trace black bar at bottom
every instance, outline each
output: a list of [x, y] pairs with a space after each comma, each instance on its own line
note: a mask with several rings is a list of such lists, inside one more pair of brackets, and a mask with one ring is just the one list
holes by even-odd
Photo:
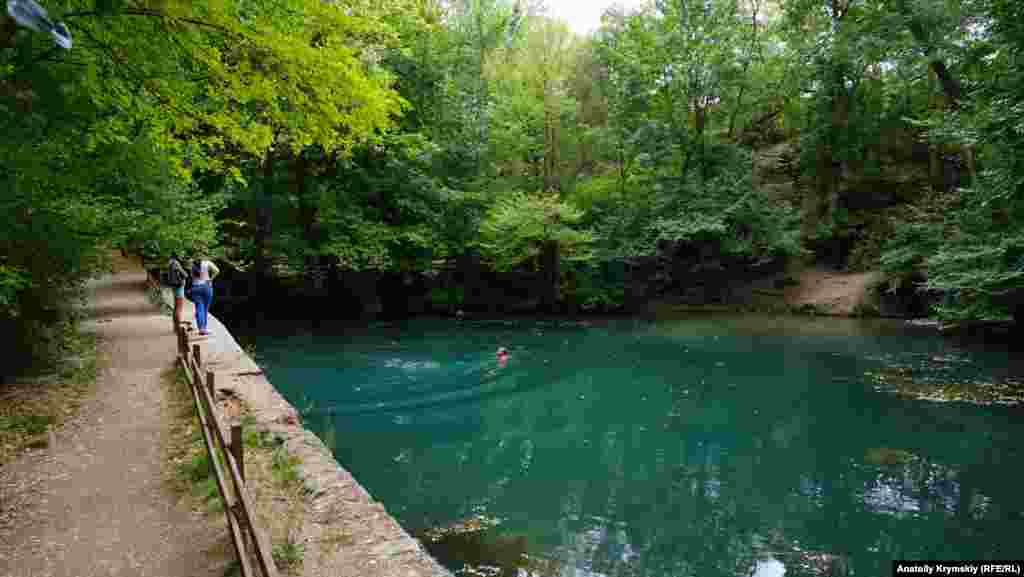
[[1024, 575], [1024, 560], [1009, 560], [995, 561], [991, 560], [977, 561], [919, 561], [897, 560], [892, 562], [892, 577], [898, 577], [920, 575], [944, 577], [950, 576], [954, 577], [963, 576]]

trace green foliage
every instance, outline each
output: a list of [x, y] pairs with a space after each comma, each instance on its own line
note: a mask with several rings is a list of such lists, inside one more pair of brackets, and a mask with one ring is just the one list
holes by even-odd
[[271, 467], [272, 473], [277, 482], [289, 485], [299, 483], [299, 473], [297, 467], [301, 462], [297, 457], [291, 456], [283, 445], [278, 447], [272, 452]]
[[392, 77], [374, 59], [377, 50], [396, 41], [389, 28], [377, 15], [399, 5], [354, 7], [308, 0], [277, 2], [162, 2], [152, 6], [83, 0], [64, 3], [52, 16], [67, 22], [76, 40], [73, 50], [57, 54], [49, 50], [42, 36], [21, 32], [0, 36], [0, 120], [6, 136], [0, 142], [0, 177], [5, 192], [0, 199], [0, 328], [15, 344], [8, 368], [30, 365], [55, 352], [54, 327], [72, 318], [71, 305], [85, 280], [106, 269], [105, 252], [114, 246], [129, 247], [151, 262], [164, 260], [170, 252], [215, 254], [218, 212], [226, 206], [225, 189], [242, 186], [242, 163], [274, 152], [294, 154], [313, 145], [341, 157], [389, 128], [407, 104], [391, 87]]
[[[1014, 315], [1021, 318], [1024, 289], [1024, 168], [1021, 153], [1024, 148], [1024, 108], [1019, 103], [1019, 95], [1024, 87], [1024, 67], [1016, 54], [1024, 45], [1023, 13], [1018, 3], [996, 0], [964, 3], [964, 9], [987, 21], [989, 27], [960, 43], [958, 50], [965, 53], [965, 72], [970, 73], [982, 62], [959, 110], [924, 116], [917, 124], [926, 128], [931, 139], [948, 146], [971, 147], [981, 167], [974, 182], [956, 192], [954, 201], [939, 207], [930, 223], [905, 226], [887, 248], [881, 262], [893, 273], [922, 272], [926, 280], [920, 288], [945, 294], [935, 313], [948, 320], [1001, 319]], [[928, 30], [929, 41], [940, 45], [952, 38]], [[950, 16], [931, 13], [930, 18]]]
[[31, 278], [28, 271], [24, 268], [7, 266], [0, 263], [0, 314], [9, 317], [16, 317], [20, 314], [20, 310], [17, 304], [18, 295], [23, 291], [31, 286]]
[[562, 258], [568, 261], [586, 261], [592, 258], [591, 246], [595, 236], [589, 231], [572, 228], [582, 219], [582, 212], [550, 194], [529, 195], [519, 192], [511, 192], [497, 199], [481, 225], [480, 249], [497, 270], [508, 270], [519, 265], [537, 265], [545, 244], [556, 243]]
[[[191, 487], [191, 493], [204, 504], [207, 511], [213, 513], [223, 511], [223, 505], [209, 456], [201, 439], [193, 439], [193, 450], [189, 459], [177, 464], [176, 471], [178, 479]], [[217, 456], [222, 467], [226, 465], [223, 457]]]
[[30, 435], [36, 435], [44, 433], [53, 421], [52, 417], [45, 415], [0, 415], [0, 431], [18, 433]]
[[941, 226], [930, 223], [905, 223], [897, 227], [895, 235], [888, 242], [880, 260], [881, 268], [888, 276], [898, 279], [906, 279], [921, 271], [927, 258], [936, 251], [941, 241], [942, 236]]
[[82, 16], [68, 21], [82, 41], [82, 57], [90, 65], [84, 86], [99, 109], [115, 107], [122, 112], [104, 125], [111, 128], [121, 123], [140, 123], [153, 127], [155, 141], [180, 159], [188, 158], [196, 166], [230, 171], [233, 159], [262, 156], [274, 146], [290, 147], [294, 151], [314, 143], [329, 149], [348, 150], [368, 134], [386, 127], [403, 104], [388, 87], [388, 77], [362, 60], [370, 38], [388, 32], [370, 17], [330, 3], [291, 0], [254, 5], [238, 2], [166, 3], [158, 10], [124, 9], [103, 17]]
[[729, 145], [710, 148], [707, 154], [707, 178], [702, 184], [696, 176], [683, 181], [655, 171], [639, 172], [627, 182], [624, 195], [615, 193], [610, 181], [593, 180], [591, 185], [578, 187], [574, 199], [590, 206], [587, 222], [593, 226], [599, 239], [598, 254], [605, 258], [639, 258], [656, 256], [663, 245], [705, 245], [718, 247], [722, 253], [754, 262], [802, 255], [798, 233], [799, 217], [796, 211], [784, 203], [773, 202], [760, 190], [753, 187], [749, 180], [749, 158]]
[[620, 310], [625, 303], [625, 292], [623, 284], [610, 281], [601, 268], [583, 266], [574, 271], [575, 275], [575, 286], [574, 297], [578, 303], [581, 310], [588, 312], [608, 312]]
[[177, 468], [177, 473], [180, 479], [196, 484], [211, 478], [212, 473], [211, 464], [208, 454], [205, 450], [193, 454], [190, 459], [179, 464]]
[[272, 557], [276, 565], [283, 568], [288, 568], [296, 566], [302, 562], [305, 551], [304, 545], [300, 543], [296, 543], [288, 540], [287, 542], [275, 544], [272, 549]]
[[[602, 266], [703, 249], [748, 265], [803, 255], [805, 243], [857, 237], [866, 219], [843, 206], [841, 184], [850, 174], [883, 178], [890, 134], [922, 135], [932, 149], [960, 155], [971, 173], [951, 200], [895, 220], [879, 264], [895, 280], [926, 279], [924, 288], [949, 294], [943, 314], [1001, 316], [1019, 311], [1023, 292], [1024, 128], [1021, 7], [1010, 0], [965, 0], [931, 3], [914, 0], [794, 0], [776, 8], [761, 0], [659, 1], [633, 11], [612, 9], [595, 35], [581, 39], [531, 5], [507, 0], [350, 2], [342, 4], [311, 0], [139, 3], [73, 0], [50, 12], [70, 25], [76, 41], [74, 50], [51, 54], [43, 36], [19, 32], [0, 35], [0, 182], [0, 329], [14, 338], [13, 363], [24, 366], [60, 350], [84, 282], [107, 268], [108, 249], [123, 245], [160, 264], [171, 252], [212, 254], [244, 269], [292, 276], [325, 262], [344, 269], [435, 273], [437, 265], [478, 249], [493, 269], [544, 268], [553, 246], [576, 274], [572, 289], [585, 309], [614, 309], [623, 300], [622, 284], [603, 280]], [[753, 162], [743, 142], [769, 142], [787, 135], [799, 140], [806, 200], [801, 213], [751, 178]], [[876, 240], [853, 249], [862, 267], [875, 267]]]

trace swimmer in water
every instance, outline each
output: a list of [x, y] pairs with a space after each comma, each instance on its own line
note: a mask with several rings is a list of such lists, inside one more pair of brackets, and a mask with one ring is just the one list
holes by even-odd
[[504, 367], [507, 363], [509, 355], [507, 349], [504, 347], [499, 347], [496, 354], [497, 359], [500, 367]]

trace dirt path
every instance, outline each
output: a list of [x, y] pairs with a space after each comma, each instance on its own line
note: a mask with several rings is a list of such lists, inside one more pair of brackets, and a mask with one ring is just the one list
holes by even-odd
[[71, 577], [114, 576], [206, 577], [223, 575], [224, 555], [207, 556], [204, 549], [222, 549], [225, 531], [175, 506], [175, 498], [164, 490], [160, 448], [162, 387], [160, 374], [171, 366], [176, 347], [170, 321], [145, 296], [146, 275], [137, 264], [119, 259], [115, 273], [91, 284], [91, 312], [106, 361], [101, 363], [94, 395], [85, 402], [79, 415], [55, 435], [55, 446], [23, 455], [0, 470], [0, 576], [22, 577], [67, 576]]
[[799, 284], [787, 289], [784, 296], [786, 304], [792, 307], [812, 305], [819, 313], [845, 316], [852, 315], [859, 304], [865, 302], [869, 289], [879, 278], [878, 272], [849, 273], [836, 272], [819, 269], [806, 269], [799, 274]]

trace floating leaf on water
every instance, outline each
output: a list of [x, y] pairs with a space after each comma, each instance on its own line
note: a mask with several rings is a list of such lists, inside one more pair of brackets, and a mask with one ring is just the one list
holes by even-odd
[[446, 526], [433, 528], [429, 529], [424, 532], [427, 538], [435, 542], [439, 541], [449, 536], [471, 533], [481, 532], [501, 524], [500, 518], [490, 517], [482, 514], [478, 514], [455, 522]]
[[897, 367], [883, 369], [879, 372], [865, 372], [864, 376], [873, 384], [872, 389], [877, 392], [889, 392], [903, 397], [932, 402], [967, 402], [982, 406], [999, 405], [1017, 405], [1024, 402], [1024, 386], [1019, 382], [1008, 378], [1001, 382], [949, 380], [948, 376], [937, 375], [912, 378], [910, 369]]
[[914, 455], [906, 450], [883, 447], [868, 449], [865, 453], [864, 461], [872, 465], [885, 466], [902, 465], [915, 459]]

